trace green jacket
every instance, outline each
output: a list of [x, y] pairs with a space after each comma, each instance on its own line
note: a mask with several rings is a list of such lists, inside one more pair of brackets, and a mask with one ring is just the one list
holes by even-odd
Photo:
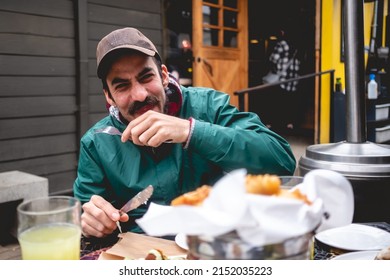
[[[212, 184], [227, 172], [240, 168], [246, 168], [248, 173], [259, 174], [268, 173], [282, 175], [292, 175], [295, 169], [295, 158], [288, 143], [281, 137], [264, 126], [256, 114], [247, 112], [241, 112], [229, 104], [229, 98], [227, 94], [206, 88], [182, 88], [182, 106], [178, 117], [187, 119], [191, 117], [196, 120], [193, 134], [187, 149], [183, 149], [183, 144], [164, 144], [157, 148], [135, 146], [131, 141], [122, 144], [119, 136], [100, 133], [93, 133], [95, 129], [111, 125], [116, 127], [123, 131], [126, 126], [111, 115], [104, 118], [94, 125], [81, 139], [80, 154], [77, 178], [74, 184], [74, 195], [84, 203], [88, 201], [93, 194], [101, 195], [115, 206], [119, 208], [130, 198], [150, 184], [154, 186], [154, 192], [151, 201], [167, 205], [174, 198], [204, 184]], [[147, 206], [143, 205], [128, 214], [135, 219], [140, 217], [146, 212]], [[127, 229], [133, 231], [141, 231], [134, 223], [129, 223]]]

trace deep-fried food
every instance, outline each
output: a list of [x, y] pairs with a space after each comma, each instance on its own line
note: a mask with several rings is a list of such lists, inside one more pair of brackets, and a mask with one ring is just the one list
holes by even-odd
[[279, 177], [275, 175], [266, 174], [262, 175], [252, 175], [248, 174], [246, 177], [246, 189], [248, 193], [267, 195], [277, 195], [280, 190], [281, 181]]
[[292, 190], [284, 189], [280, 189], [279, 194], [278, 192], [277, 196], [282, 197], [297, 199], [302, 201], [309, 205], [311, 205], [311, 201], [307, 198], [307, 196], [303, 194], [298, 188]]
[[[259, 175], [255, 175], [247, 174], [246, 179], [245, 185], [247, 193], [274, 196], [291, 198], [300, 200], [304, 202], [309, 205], [311, 204], [306, 195], [302, 193], [299, 189], [288, 190], [282, 188], [280, 178], [276, 175], [267, 174]], [[191, 205], [193, 206], [200, 205], [209, 194], [211, 187], [207, 185], [203, 185], [195, 190], [184, 194], [172, 200], [171, 204], [172, 206], [181, 205]]]
[[211, 187], [207, 185], [204, 185], [191, 192], [188, 192], [172, 200], [171, 203], [172, 206], [181, 205], [200, 205], [209, 194]]
[[301, 193], [299, 189], [295, 189], [291, 190], [287, 189], [283, 189], [281, 185], [281, 181], [279, 177], [275, 175], [266, 174], [262, 175], [249, 175], [249, 173], [246, 177], [246, 189], [248, 193], [266, 195], [272, 195], [276, 196], [296, 199], [301, 200], [310, 205], [311, 203], [303, 193]]

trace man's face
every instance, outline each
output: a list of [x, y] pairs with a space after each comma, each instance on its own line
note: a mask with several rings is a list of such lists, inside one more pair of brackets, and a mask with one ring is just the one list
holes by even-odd
[[157, 66], [151, 57], [136, 53], [122, 56], [113, 63], [106, 78], [107, 85], [111, 95], [104, 89], [106, 99], [109, 104], [118, 108], [122, 116], [129, 122], [141, 115], [150, 109], [158, 112], [164, 112], [166, 97], [164, 89], [168, 84], [169, 81], [167, 68], [162, 64], [162, 79], [160, 76]]

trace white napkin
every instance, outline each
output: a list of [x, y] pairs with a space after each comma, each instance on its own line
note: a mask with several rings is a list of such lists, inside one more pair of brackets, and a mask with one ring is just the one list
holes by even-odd
[[354, 211], [354, 198], [353, 189], [349, 181], [341, 174], [330, 170], [317, 169], [310, 172], [304, 177], [304, 187], [309, 188], [312, 186], [316, 186], [317, 196], [322, 198], [324, 202], [323, 209], [324, 213], [320, 227], [315, 232], [320, 232], [327, 229], [348, 225], [352, 223]]
[[[156, 236], [171, 235], [181, 233], [188, 235], [201, 235], [216, 236], [236, 230], [241, 239], [253, 245], [262, 245], [274, 243], [312, 231], [319, 226], [324, 229], [334, 226], [338, 226], [342, 223], [349, 224], [352, 220], [350, 204], [344, 202], [353, 200], [352, 188], [349, 182], [340, 174], [333, 171], [317, 170], [310, 171], [305, 177], [303, 183], [297, 186], [302, 193], [306, 194], [312, 203], [310, 206], [302, 201], [288, 198], [250, 194], [246, 193], [245, 184], [246, 170], [240, 169], [227, 174], [214, 185], [210, 193], [201, 206], [163, 206], [152, 203], [144, 216], [137, 220], [138, 225], [149, 235]], [[323, 220], [324, 212], [328, 212], [330, 219]], [[343, 198], [341, 200], [335, 199], [335, 196]], [[342, 218], [335, 218], [343, 215], [347, 215]]]

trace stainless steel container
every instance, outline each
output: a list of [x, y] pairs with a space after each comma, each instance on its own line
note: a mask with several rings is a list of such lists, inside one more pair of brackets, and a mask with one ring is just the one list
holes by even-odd
[[292, 259], [301, 260], [310, 259], [313, 243], [314, 231], [296, 237], [290, 238], [282, 242], [273, 244], [268, 244], [261, 246], [254, 246], [243, 241], [239, 238], [235, 232], [231, 232], [227, 234], [216, 237], [204, 236], [187, 236], [187, 242], [189, 249], [189, 259], [214, 260], [294, 260]]
[[342, 142], [343, 143], [327, 144], [309, 146], [306, 150], [306, 155], [301, 158], [299, 164], [299, 174], [304, 175], [313, 169], [329, 169], [343, 174], [351, 183], [354, 193], [355, 208], [353, 222], [374, 222], [385, 221], [390, 222], [390, 150], [387, 145], [380, 145], [368, 142], [361, 144], [357, 144]]

